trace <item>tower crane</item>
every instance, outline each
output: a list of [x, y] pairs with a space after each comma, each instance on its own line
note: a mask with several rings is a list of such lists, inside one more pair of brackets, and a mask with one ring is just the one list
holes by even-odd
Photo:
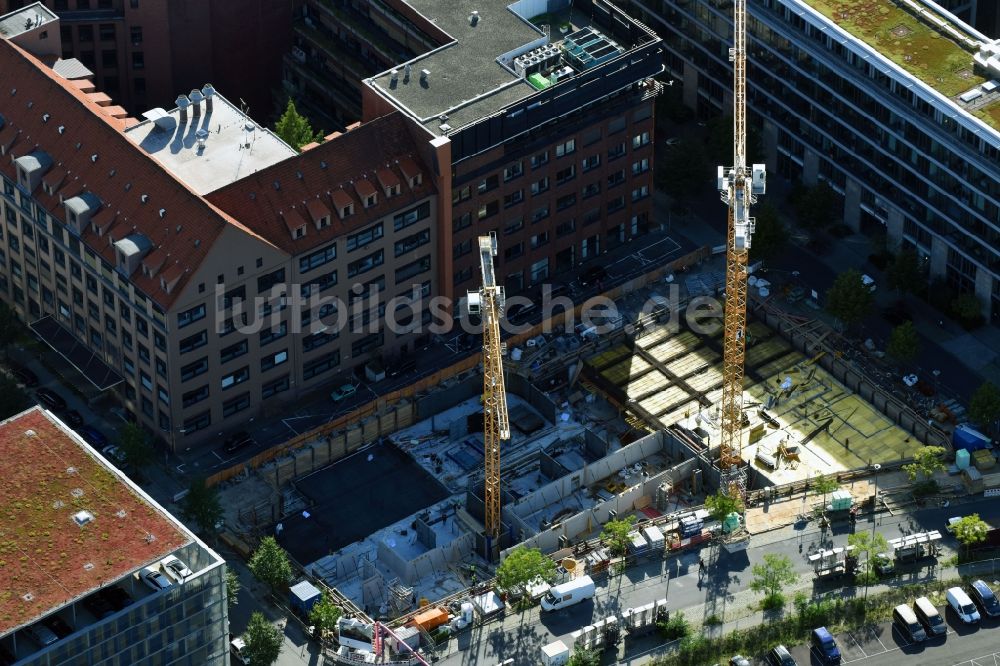
[[[766, 175], [764, 164], [754, 164], [748, 171], [746, 159], [746, 44], [747, 0], [734, 0], [734, 47], [729, 50], [729, 59], [734, 65], [734, 163], [732, 167], [718, 167], [718, 186], [722, 200], [728, 207], [728, 224], [726, 286], [724, 314], [724, 349], [723, 388], [721, 406], [721, 447], [719, 467], [721, 472], [721, 490], [729, 497], [740, 500], [741, 505], [745, 506], [746, 490], [746, 468], [742, 457], [743, 399], [746, 342], [748, 255], [754, 230], [754, 218], [750, 216], [750, 208], [765, 191]], [[737, 549], [740, 541], [733, 541]]]
[[503, 287], [496, 284], [493, 260], [497, 253], [497, 239], [495, 233], [478, 238], [482, 276], [481, 289], [477, 292], [468, 292], [468, 307], [470, 314], [481, 314], [483, 334], [483, 363], [484, 381], [482, 398], [484, 418], [484, 503], [486, 547], [486, 558], [492, 560], [500, 535], [500, 443], [510, 438], [509, 420], [502, 361], [504, 350], [500, 335], [500, 320], [503, 315], [505, 300]]

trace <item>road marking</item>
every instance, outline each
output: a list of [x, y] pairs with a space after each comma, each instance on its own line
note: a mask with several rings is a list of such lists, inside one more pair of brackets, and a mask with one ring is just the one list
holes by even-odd
[[860, 651], [862, 652], [863, 658], [867, 658], [867, 653], [864, 649], [861, 644], [853, 634], [853, 632], [848, 632], [848, 635], [855, 644]]

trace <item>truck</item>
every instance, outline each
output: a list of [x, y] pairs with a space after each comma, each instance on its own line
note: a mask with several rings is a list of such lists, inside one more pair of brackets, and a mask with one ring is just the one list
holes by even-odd
[[595, 585], [590, 576], [584, 575], [562, 584], [553, 586], [541, 600], [540, 604], [543, 611], [553, 611], [563, 609], [594, 597], [595, 593]]

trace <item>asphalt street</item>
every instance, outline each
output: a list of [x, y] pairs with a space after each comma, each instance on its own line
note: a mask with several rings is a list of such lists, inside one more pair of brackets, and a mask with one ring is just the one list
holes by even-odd
[[[811, 522], [804, 529], [787, 528], [755, 538], [750, 550], [731, 556], [720, 549], [708, 548], [631, 567], [621, 576], [596, 580], [597, 591], [594, 599], [552, 614], [541, 614], [537, 607], [523, 613], [510, 615], [502, 622], [492, 622], [466, 632], [451, 642], [448, 653], [440, 656], [439, 664], [491, 666], [512, 657], [516, 664], [537, 663], [541, 647], [558, 639], [570, 645], [572, 632], [609, 615], [620, 615], [623, 610], [666, 598], [670, 610], [685, 609], [692, 618], [691, 610], [722, 616], [726, 604], [743, 604], [759, 599], [748, 596], [752, 565], [761, 561], [765, 553], [785, 554], [791, 559], [803, 585], [812, 580], [812, 571], [806, 559], [808, 553], [819, 548], [847, 544], [848, 527], [822, 532]], [[877, 516], [875, 528], [888, 539], [914, 532], [942, 528], [948, 517], [976, 512], [986, 521], [996, 521], [1000, 516], [1000, 504], [989, 498], [957, 506], [939, 507], [896, 516], [884, 513]], [[903, 571], [894, 580], [895, 584], [916, 583], [933, 579], [938, 568], [934, 560], [926, 560], [921, 567]], [[699, 554], [709, 564], [709, 573], [699, 582], [698, 569]], [[813, 582], [813, 594], [832, 590], [830, 584]], [[856, 524], [856, 530], [871, 530], [871, 521], [863, 518]], [[987, 653], [986, 645], [976, 645], [969, 657]], [[1000, 645], [1000, 630], [993, 639]], [[929, 661], [924, 663], [942, 664], [946, 662]], [[646, 663], [640, 659], [628, 663]], [[891, 662], [872, 661], [880, 665]]]

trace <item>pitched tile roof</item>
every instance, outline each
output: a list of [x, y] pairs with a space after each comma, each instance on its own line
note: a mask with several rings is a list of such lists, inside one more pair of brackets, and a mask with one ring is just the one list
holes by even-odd
[[[0, 145], [10, 139], [14, 155], [24, 155], [39, 147], [49, 154], [55, 162], [44, 181], [56, 183], [56, 172], [66, 172], [54, 195], [49, 195], [39, 186], [32, 196], [56, 218], [66, 219], [60, 202], [88, 190], [98, 196], [104, 207], [117, 213], [114, 230], [120, 238], [129, 233], [141, 233], [165, 253], [165, 265], [179, 267], [181, 280], [196, 269], [228, 223], [248, 230], [188, 189], [157, 162], [132, 143], [120, 131], [135, 120], [115, 118], [114, 106], [97, 106], [85, 92], [94, 88], [88, 81], [65, 80], [34, 57], [7, 40], [0, 40], [0, 113], [6, 122], [0, 133]], [[181, 293], [180, 287], [165, 292], [159, 277], [137, 271], [129, 278], [139, 289], [166, 310]], [[83, 236], [84, 241], [112, 265], [116, 265], [115, 251], [108, 237], [100, 238], [92, 227]], [[0, 168], [14, 178], [13, 165], [8, 159], [0, 160]]]
[[[292, 254], [301, 253], [422, 200], [434, 192], [432, 179], [426, 176], [414, 190], [404, 183], [400, 195], [390, 197], [378, 196], [375, 206], [364, 207], [355, 188], [377, 191], [372, 183], [380, 170], [387, 170], [397, 176], [404, 162], [412, 172], [430, 173], [418, 156], [416, 143], [406, 119], [398, 111], [366, 123], [283, 162], [271, 166], [228, 186], [206, 195], [208, 200], [252, 230]], [[303, 237], [294, 239], [284, 219], [312, 219], [316, 201], [333, 211], [338, 211], [350, 203], [354, 203], [354, 214], [342, 219], [334, 215], [330, 225], [319, 230], [309, 224]]]

